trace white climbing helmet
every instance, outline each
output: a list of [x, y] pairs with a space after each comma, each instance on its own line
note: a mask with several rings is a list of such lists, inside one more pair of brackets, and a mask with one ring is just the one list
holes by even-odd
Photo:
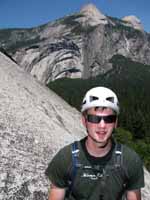
[[85, 98], [84, 96], [82, 104], [81, 112], [83, 112], [88, 109], [94, 107], [105, 107], [110, 108], [116, 112], [118, 115], [119, 113], [119, 104], [118, 99], [115, 93], [111, 90], [105, 87], [96, 87], [91, 89], [85, 94]]

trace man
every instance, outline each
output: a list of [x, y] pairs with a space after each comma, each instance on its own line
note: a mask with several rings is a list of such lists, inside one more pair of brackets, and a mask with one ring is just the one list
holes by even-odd
[[72, 199], [81, 200], [122, 200], [125, 195], [127, 200], [141, 200], [141, 188], [144, 187], [144, 179], [142, 163], [138, 155], [132, 150], [124, 145], [120, 145], [113, 139], [114, 131], [117, 126], [117, 120], [119, 112], [119, 105], [117, 95], [111, 90], [104, 87], [95, 87], [88, 91], [84, 97], [81, 111], [82, 113], [82, 122], [87, 131], [87, 137], [76, 143], [76, 147], [72, 150], [72, 144], [65, 147], [58, 152], [49, 165], [46, 171], [46, 175], [51, 179], [51, 187], [49, 196], [49, 200], [62, 200], [67, 199], [74, 200]]

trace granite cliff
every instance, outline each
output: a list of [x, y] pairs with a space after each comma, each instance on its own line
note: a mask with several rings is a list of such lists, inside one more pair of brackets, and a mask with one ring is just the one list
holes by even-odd
[[46, 178], [44, 173], [47, 166], [53, 155], [63, 146], [71, 142], [75, 139], [79, 139], [85, 135], [83, 128], [80, 123], [80, 113], [70, 106], [54, 93], [40, 84], [30, 75], [25, 72], [14, 63], [7, 57], [0, 53], [0, 153], [0, 173], [1, 171], [0, 180], [0, 200], [43, 200], [47, 199], [49, 186], [49, 182]]
[[150, 34], [144, 31], [141, 21], [135, 16], [127, 16], [122, 19], [115, 18], [105, 15], [92, 4], [88, 4], [82, 8], [79, 12], [40, 26], [29, 29], [8, 29], [0, 30], [0, 39], [1, 43], [0, 45], [18, 64], [21, 67], [31, 74], [44, 84], [62, 77], [79, 78], [88, 78], [105, 73], [112, 69], [112, 65], [109, 61], [114, 55], [119, 54], [132, 59], [133, 61], [137, 61], [146, 64], [150, 64]]

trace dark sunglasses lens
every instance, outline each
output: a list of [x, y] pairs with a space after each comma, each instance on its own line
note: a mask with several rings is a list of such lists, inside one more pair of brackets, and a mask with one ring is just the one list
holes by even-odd
[[101, 117], [94, 115], [87, 115], [87, 118], [88, 122], [95, 123], [99, 123], [101, 121]]
[[112, 123], [116, 122], [116, 115], [110, 115], [106, 116], [103, 116], [103, 118], [106, 124], [107, 123]]
[[87, 115], [87, 118], [88, 122], [95, 123], [101, 123], [99, 122], [103, 119], [105, 123], [114, 123], [116, 120], [116, 115], [101, 116], [93, 115]]

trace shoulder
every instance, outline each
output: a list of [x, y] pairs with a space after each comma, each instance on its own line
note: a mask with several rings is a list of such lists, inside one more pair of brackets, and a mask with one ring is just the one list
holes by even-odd
[[139, 174], [139, 176], [143, 176], [143, 162], [139, 155], [132, 149], [129, 147], [125, 145], [123, 145], [123, 165], [124, 167], [127, 171], [129, 177], [137, 177], [137, 174]]
[[133, 190], [138, 189], [144, 186], [144, 175], [143, 166], [143, 162], [139, 155], [131, 148], [125, 145], [121, 145], [123, 146], [123, 167], [126, 172], [128, 179], [127, 189], [129, 190]]
[[51, 161], [51, 163], [57, 163], [61, 165], [62, 162], [64, 164], [70, 162], [71, 156], [71, 148], [72, 144], [69, 144], [65, 146], [58, 150], [53, 157]]
[[84, 139], [80, 139], [82, 140], [76, 140], [73, 142], [65, 146], [57, 152], [59, 153], [57, 154], [71, 154], [72, 150], [72, 149], [75, 145], [75, 148], [81, 148], [81, 145]]
[[[81, 142], [82, 140], [78, 141], [75, 141], [65, 146], [58, 151], [54, 156], [52, 160], [56, 159], [60, 161], [61, 163], [61, 159], [64, 163], [66, 161], [64, 160], [69, 160], [69, 162], [72, 158], [72, 150], [74, 145], [76, 147], [74, 148], [78, 148], [81, 149]], [[77, 144], [75, 145], [73, 144]]]
[[70, 144], [68, 145], [67, 145], [57, 151], [49, 163], [47, 168], [45, 172], [46, 175], [50, 177], [55, 175], [55, 176], [59, 174], [59, 172], [64, 172], [65, 174], [66, 168], [67, 170], [69, 164], [71, 161], [71, 144]]
[[69, 154], [71, 153], [71, 148], [72, 144], [73, 143], [69, 144], [60, 149], [56, 154], [57, 155], [63, 155], [66, 154], [64, 155]]
[[[130, 174], [134, 172], [142, 171], [143, 166], [143, 162], [142, 160], [136, 151], [133, 149], [124, 144], [116, 143], [115, 146], [115, 152], [117, 152], [116, 155], [120, 154], [120, 158], [122, 165], [122, 166], [126, 171], [126, 172]], [[117, 146], [120, 146], [120, 151], [117, 150]]]
[[123, 158], [125, 162], [136, 162], [134, 161], [138, 162], [142, 162], [140, 157], [136, 151], [129, 147], [123, 144], [122, 143], [123, 154]]

